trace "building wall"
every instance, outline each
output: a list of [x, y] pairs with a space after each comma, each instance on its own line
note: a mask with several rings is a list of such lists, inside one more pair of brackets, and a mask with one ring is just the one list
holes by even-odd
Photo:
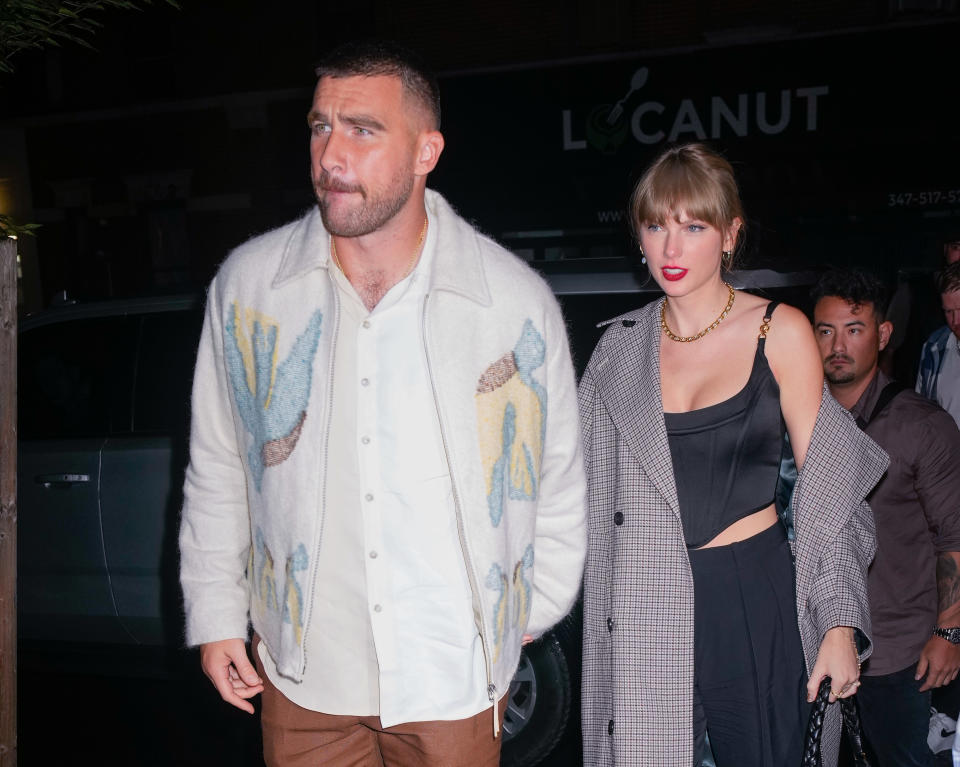
[[[880, 260], [893, 265], [910, 247], [932, 262], [938, 236], [960, 218], [960, 205], [898, 203], [885, 211], [886, 195], [960, 189], [955, 167], [937, 158], [960, 155], [956, 101], [938, 96], [959, 25], [955, 0], [828, 3], [820, 0], [773, 3], [750, 0], [670, 0], [590, 2], [584, 0], [442, 3], [373, 1], [363, 4], [286, 3], [282, 14], [266, 4], [239, 0], [229, 3], [183, 3], [180, 12], [159, 4], [142, 13], [108, 15], [95, 52], [67, 47], [22, 57], [9, 85], [5, 126], [22, 141], [0, 143], [0, 167], [19, 167], [11, 204], [43, 224], [30, 259], [28, 301], [33, 309], [60, 291], [86, 297], [201, 288], [229, 249], [250, 236], [288, 220], [310, 206], [305, 120], [317, 54], [340, 41], [367, 33], [396, 38], [419, 50], [442, 71], [448, 146], [433, 182], [485, 228], [517, 249], [531, 250], [510, 235], [563, 228], [570, 242], [538, 246], [537, 256], [573, 260], [577, 254], [622, 256], [631, 246], [620, 214], [630, 183], [658, 147], [620, 139], [613, 152], [565, 152], [563, 113], [571, 114], [570, 139], [583, 142], [582, 125], [588, 111], [623, 97], [631, 111], [649, 99], [664, 104], [665, 121], [689, 100], [704, 122], [715, 97], [734, 105], [740, 93], [764, 93], [773, 104], [788, 90], [796, 118], [784, 132], [706, 135], [738, 162], [745, 195], [755, 214], [750, 240], [758, 257], [780, 268], [838, 249], [839, 237], [855, 252], [881, 247]], [[820, 84], [834, 82], [816, 130], [804, 129], [799, 112], [808, 107], [795, 89]], [[646, 66], [652, 74], [640, 92], [629, 92], [631, 74]], [[673, 140], [699, 138], [688, 125]], [[871, 142], [893, 158], [871, 154]]]

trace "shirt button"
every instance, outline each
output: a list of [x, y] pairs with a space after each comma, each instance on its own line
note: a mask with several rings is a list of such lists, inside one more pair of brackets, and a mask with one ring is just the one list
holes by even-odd
[[361, 439], [362, 444], [366, 445], [370, 443], [370, 437], [364, 435]]
[[614, 515], [614, 524], [618, 526], [622, 525], [624, 518], [623, 513], [618, 511]]
[[614, 731], [614, 720], [609, 720], [609, 721], [607, 730], [609, 735], [612, 735]]
[[364, 329], [368, 329], [371, 325], [370, 321], [369, 320], [365, 320], [362, 322], [362, 326]]
[[366, 501], [370, 502], [373, 501], [374, 497], [371, 493], [367, 493], [364, 497]]
[[369, 379], [367, 378], [362, 378], [360, 382], [362, 386], [366, 387], [367, 386], [369, 385]]
[[[375, 604], [373, 610], [378, 613], [382, 612], [382, 606], [379, 604]], [[611, 725], [612, 727], [612, 722]]]
[[613, 631], [614, 623], [612, 619], [613, 618], [608, 617], [606, 622], [607, 624], [608, 631], [611, 632]]
[[379, 554], [375, 551], [370, 551], [368, 556], [372, 559], [376, 559], [378, 555]]

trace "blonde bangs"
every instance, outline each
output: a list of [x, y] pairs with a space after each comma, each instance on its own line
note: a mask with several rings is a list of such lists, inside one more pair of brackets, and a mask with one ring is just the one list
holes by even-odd
[[680, 215], [706, 222], [717, 229], [725, 229], [737, 218], [744, 219], [732, 167], [726, 160], [702, 145], [692, 144], [668, 150], [657, 159], [638, 182], [631, 199], [631, 222], [637, 232], [644, 223], [662, 224], [669, 219], [678, 220]]

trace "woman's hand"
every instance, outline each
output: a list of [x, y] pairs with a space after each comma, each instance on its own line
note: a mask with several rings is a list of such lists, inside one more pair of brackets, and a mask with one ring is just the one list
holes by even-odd
[[854, 628], [839, 626], [829, 629], [826, 633], [819, 649], [818, 655], [807, 686], [807, 702], [813, 702], [823, 677], [831, 677], [831, 691], [828, 701], [832, 703], [842, 697], [855, 695], [860, 684], [859, 678], [860, 668], [858, 653], [854, 639]]

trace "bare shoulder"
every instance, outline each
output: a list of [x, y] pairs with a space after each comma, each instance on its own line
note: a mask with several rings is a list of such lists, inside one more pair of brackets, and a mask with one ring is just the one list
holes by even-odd
[[792, 342], [808, 342], [815, 346], [815, 340], [810, 322], [804, 313], [792, 306], [785, 304], [778, 304], [772, 316], [767, 334], [769, 346], [775, 346], [788, 345]]
[[751, 293], [738, 290], [731, 318], [736, 325], [741, 326], [741, 331], [755, 337], [759, 332], [765, 309], [770, 304], [769, 300]]
[[736, 290], [736, 305], [740, 307], [743, 311], [757, 311], [767, 306], [770, 302], [769, 300], [751, 293], [740, 290]]
[[786, 304], [780, 304], [773, 313], [768, 330], [765, 352], [772, 371], [782, 391], [805, 392], [818, 399], [823, 385], [823, 366], [812, 325], [803, 312]]
[[785, 381], [804, 381], [800, 386], [812, 388], [816, 385], [817, 393], [822, 379], [822, 365], [812, 327], [808, 319], [801, 311], [790, 305], [778, 304], [769, 321], [766, 334], [765, 354], [776, 379], [782, 388]]
[[[767, 351], [770, 352], [772, 346], [789, 346], [793, 342], [805, 339], [808, 335], [810, 341], [814, 341], [811, 324], [805, 315], [799, 310], [787, 304], [780, 303], [775, 306], [767, 331]], [[745, 292], [737, 291], [737, 302], [744, 323], [754, 323], [759, 333], [768, 308], [772, 302], [769, 298]]]
[[765, 352], [771, 370], [780, 388], [781, 409], [789, 432], [798, 466], [803, 464], [819, 408], [823, 389], [823, 369], [819, 351], [811, 324], [802, 312], [792, 306], [780, 304], [776, 309], [769, 323]]

